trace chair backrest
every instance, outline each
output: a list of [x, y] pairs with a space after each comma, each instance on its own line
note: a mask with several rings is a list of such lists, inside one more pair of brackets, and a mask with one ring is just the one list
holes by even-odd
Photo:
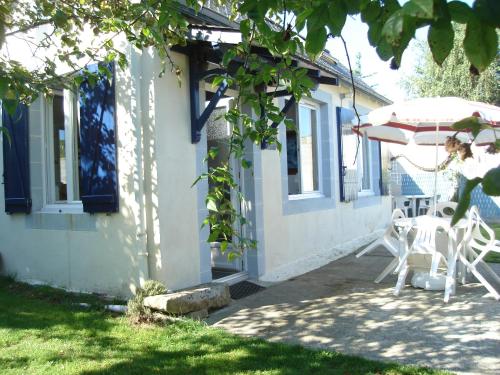
[[433, 254], [436, 250], [443, 255], [447, 250], [447, 246], [443, 244], [448, 242], [439, 240], [448, 236], [448, 228], [438, 223], [434, 219], [430, 217], [426, 220], [424, 215], [420, 221], [419, 221], [413, 242], [411, 246], [412, 250], [419, 253]]
[[489, 227], [480, 216], [478, 208], [474, 205], [469, 212], [469, 216], [471, 223], [470, 233], [465, 233], [464, 239], [468, 240], [467, 246], [475, 252], [478, 256], [474, 262], [475, 263], [479, 262], [494, 246], [496, 240], [495, 233], [492, 228]]
[[392, 237], [397, 238], [399, 237], [399, 234], [395, 225], [395, 220], [406, 218], [405, 214], [404, 213], [401, 209], [397, 208], [393, 210], [391, 217], [390, 234]]
[[436, 212], [435, 216], [447, 218], [448, 217], [452, 217], [454, 214], [456, 210], [458, 204], [455, 202], [438, 202], [435, 207], [433, 203], [430, 208], [427, 212], [427, 215], [432, 216], [434, 216], [434, 211], [437, 211]]

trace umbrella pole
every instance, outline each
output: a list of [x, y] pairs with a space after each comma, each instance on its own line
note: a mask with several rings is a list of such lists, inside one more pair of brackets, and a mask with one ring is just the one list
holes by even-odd
[[435, 159], [434, 180], [434, 210], [433, 215], [436, 216], [437, 210], [437, 187], [438, 167], [438, 152], [439, 142], [438, 138], [439, 132], [439, 123], [437, 123], [435, 137], [435, 146], [436, 144], [435, 151]]

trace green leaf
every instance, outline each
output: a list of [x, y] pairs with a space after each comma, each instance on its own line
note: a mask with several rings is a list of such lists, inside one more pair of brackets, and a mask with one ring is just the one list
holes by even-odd
[[[345, 6], [347, 13], [351, 15], [359, 13], [360, 9], [360, 5], [361, 1], [359, 0], [343, 0], [342, 2]], [[337, 7], [341, 7], [340, 6], [339, 2], [336, 3]]]
[[4, 99], [2, 102], [3, 105], [9, 115], [14, 116], [16, 112], [17, 107], [19, 103], [19, 101], [15, 99]]
[[0, 100], [4, 98], [9, 86], [9, 80], [6, 76], [2, 76], [1, 78], [0, 76]]
[[398, 45], [403, 35], [404, 21], [404, 15], [401, 9], [393, 13], [388, 19], [385, 23], [382, 29], [382, 35], [387, 42], [391, 45]]
[[458, 203], [457, 208], [452, 218], [451, 225], [454, 226], [460, 219], [464, 217], [467, 210], [469, 208], [472, 190], [483, 180], [480, 178], [476, 178], [471, 180], [467, 180], [463, 191]]
[[284, 123], [287, 130], [294, 130], [296, 129], [295, 122], [294, 120], [286, 118], [285, 120], [284, 118]]
[[214, 159], [219, 153], [219, 148], [217, 147], [211, 147], [208, 152], [208, 156], [212, 159]]
[[490, 26], [500, 28], [500, 1], [496, 0], [476, 0], [473, 6], [474, 10], [481, 20], [489, 24]]
[[404, 14], [413, 17], [423, 19], [432, 19], [434, 16], [434, 0], [411, 0], [404, 4], [402, 9]]
[[366, 5], [366, 6], [361, 12], [361, 17], [362, 21], [366, 23], [370, 23], [375, 20], [380, 16], [381, 10], [380, 4], [377, 2], [371, 2]]
[[11, 139], [10, 134], [7, 128], [2, 126], [0, 126], [0, 132], [3, 133], [4, 137], [6, 137], [9, 144], [11, 143]]
[[481, 123], [479, 122], [479, 118], [475, 116], [471, 116], [466, 118], [465, 118], [455, 123], [451, 126], [452, 129], [458, 131], [471, 131], [474, 137], [476, 137], [479, 133], [481, 130]]
[[251, 167], [252, 166], [252, 162], [245, 159], [242, 159], [241, 162], [242, 167], [245, 169], [247, 169]]
[[69, 18], [68, 17], [62, 10], [58, 9], [55, 14], [53, 18], [54, 24], [56, 26], [59, 28], [63, 28], [67, 23]]
[[498, 47], [498, 38], [495, 28], [484, 23], [483, 23], [475, 17], [471, 18], [467, 24], [466, 33], [464, 40], [464, 49], [468, 59], [480, 72], [485, 70], [490, 65], [497, 55]]
[[371, 46], [373, 47], [377, 47], [382, 35], [382, 22], [378, 21], [370, 24], [368, 32], [368, 40]]
[[314, 8], [310, 7], [308, 8], [307, 8], [303, 11], [297, 15], [295, 23], [297, 31], [301, 31], [304, 27], [307, 20], [314, 10]]
[[428, 43], [434, 59], [437, 64], [441, 66], [442, 64], [453, 48], [454, 32], [451, 22], [447, 21], [443, 19], [439, 21], [432, 24], [429, 29], [428, 34]]
[[216, 230], [212, 230], [210, 233], [209, 238], [208, 236], [207, 242], [215, 242], [219, 239], [220, 233], [220, 231]]
[[227, 50], [224, 55], [222, 60], [222, 64], [227, 67], [231, 60], [232, 60], [236, 57], [237, 53], [235, 49], [231, 48], [232, 49]]
[[228, 247], [228, 242], [226, 241], [222, 241], [220, 245], [220, 249], [222, 254], [224, 254], [226, 251]]
[[347, 15], [347, 9], [340, 3], [335, 3], [336, 6], [330, 6], [328, 9], [329, 16], [328, 19], [328, 27], [331, 34], [335, 36], [339, 36], [345, 24]]
[[321, 27], [317, 28], [316, 25], [311, 25], [311, 29], [308, 21], [308, 31], [306, 39], [305, 48], [307, 53], [314, 59], [322, 52], [325, 46], [327, 39], [327, 33], [325, 27]]
[[378, 55], [382, 60], [387, 61], [393, 56], [392, 46], [385, 40], [383, 38], [379, 43], [376, 49], [376, 51]]
[[451, 1], [448, 5], [448, 9], [452, 20], [459, 23], [467, 23], [472, 13], [472, 9], [465, 3], [461, 1]]
[[483, 192], [490, 196], [500, 196], [500, 167], [490, 169], [483, 178], [482, 184]]
[[250, 21], [249, 19], [245, 19], [240, 22], [240, 31], [242, 35], [243, 36], [247, 36], [250, 34], [251, 28]]
[[206, 205], [208, 210], [211, 211], [218, 212], [218, 211], [215, 201], [211, 200], [207, 200], [207, 201]]

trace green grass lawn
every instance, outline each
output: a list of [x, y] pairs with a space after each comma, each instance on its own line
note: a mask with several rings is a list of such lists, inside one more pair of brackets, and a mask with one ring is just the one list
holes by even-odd
[[[93, 296], [71, 294], [44, 287], [32, 287], [0, 278], [0, 371], [2, 375], [17, 374], [231, 374], [442, 374], [433, 370], [372, 361], [327, 351], [315, 351], [296, 346], [272, 343], [256, 339], [249, 339], [229, 334], [193, 321], [185, 321], [163, 327], [155, 326], [132, 326], [124, 317], [115, 317], [102, 311], [97, 300]], [[75, 302], [87, 302], [94, 305], [88, 311], [76, 306]]]
[[[493, 263], [500, 263], [500, 253], [492, 252], [491, 252], [484, 257], [485, 261]], [[490, 226], [492, 227], [490, 228], [494, 229], [496, 236], [497, 240], [500, 240], [500, 224], [495, 224]]]

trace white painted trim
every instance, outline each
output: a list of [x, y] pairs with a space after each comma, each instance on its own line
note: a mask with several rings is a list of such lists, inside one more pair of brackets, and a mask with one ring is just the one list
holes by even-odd
[[283, 281], [295, 277], [323, 266], [329, 263], [352, 253], [361, 247], [378, 238], [383, 234], [384, 230], [377, 230], [369, 234], [347, 242], [345, 242], [333, 248], [320, 251], [311, 254], [306, 257], [301, 258], [275, 268], [269, 272], [267, 272], [259, 278], [260, 281], [273, 282]]
[[300, 200], [307, 199], [324, 198], [325, 196], [324, 194], [320, 192], [315, 191], [313, 192], [299, 194], [291, 195], [288, 196], [289, 201], [290, 200]]
[[248, 274], [246, 271], [242, 271], [222, 278], [216, 279], [213, 280], [213, 283], [225, 283], [229, 285], [233, 285], [240, 282], [248, 279]]
[[363, 190], [359, 192], [358, 193], [358, 198], [373, 196], [375, 195], [374, 191], [372, 190]]
[[53, 169], [54, 163], [54, 156], [53, 151], [54, 147], [53, 130], [53, 103], [43, 98], [41, 103], [42, 113], [42, 148], [43, 152], [42, 161], [42, 171], [44, 183], [43, 190], [43, 207], [41, 212], [60, 213], [82, 213], [83, 209], [82, 202], [74, 198], [74, 187], [78, 182], [78, 166], [75, 162], [75, 148], [79, 146], [75, 144], [75, 129], [79, 121], [78, 106], [76, 102], [77, 98], [75, 94], [69, 90], [59, 90], [58, 94], [63, 96], [64, 123], [65, 133], [66, 182], [67, 182], [66, 188], [68, 201], [62, 202], [55, 201], [54, 171]]
[[64, 203], [60, 203], [48, 204], [43, 207], [40, 211], [42, 213], [59, 213], [82, 214], [84, 213], [83, 209], [83, 205], [81, 201], [74, 201], [76, 202]]

